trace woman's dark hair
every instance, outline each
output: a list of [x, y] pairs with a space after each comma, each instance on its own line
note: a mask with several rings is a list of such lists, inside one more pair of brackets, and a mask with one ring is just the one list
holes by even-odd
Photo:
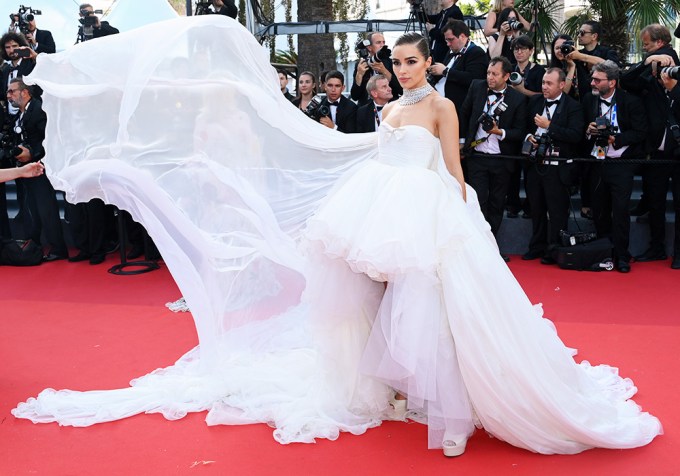
[[409, 44], [410, 45], [414, 45], [421, 54], [426, 61], [430, 57], [430, 53], [428, 41], [421, 34], [414, 32], [410, 32], [404, 34], [398, 38], [394, 45], [395, 47], [397, 46]]
[[515, 9], [511, 7], [507, 7], [500, 12], [497, 16], [496, 22], [494, 27], [500, 31], [500, 27], [503, 23], [507, 21], [511, 13], [514, 13], [517, 21], [520, 17]]
[[557, 34], [554, 38], [551, 44], [551, 56], [550, 67], [564, 68], [564, 63], [556, 57], [555, 52], [555, 45], [558, 40], [563, 39], [566, 41], [573, 41], [572, 37], [567, 34]]
[[15, 41], [21, 47], [28, 47], [29, 45], [24, 35], [18, 33], [12, 32], [8, 32], [3, 35], [0, 39], [0, 49], [1, 47], [0, 55], [3, 60], [7, 61], [11, 61], [11, 58], [8, 57], [6, 53], [5, 48], [6, 43], [11, 41]]

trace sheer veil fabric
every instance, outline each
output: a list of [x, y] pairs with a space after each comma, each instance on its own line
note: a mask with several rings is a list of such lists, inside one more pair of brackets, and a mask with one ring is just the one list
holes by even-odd
[[319, 437], [335, 439], [342, 430], [359, 434], [386, 419], [393, 387], [409, 394], [409, 409], [429, 424], [429, 447], [440, 447], [444, 434], [470, 435], [475, 415], [488, 432], [512, 444], [540, 453], [575, 453], [591, 447], [630, 448], [646, 444], [662, 431], [659, 421], [630, 400], [637, 388], [610, 366], [578, 364], [502, 262], [471, 188], [464, 203], [460, 188], [443, 166], [439, 142], [429, 131], [417, 126], [394, 128], [384, 122], [377, 134], [343, 135], [308, 120], [282, 96], [265, 50], [238, 23], [218, 15], [170, 21], [85, 43], [57, 55], [41, 56], [29, 80], [42, 86], [47, 120], [47, 175], [72, 203], [97, 197], [128, 211], [149, 230], [192, 311], [200, 343], [171, 366], [132, 381], [131, 388], [99, 391], [45, 390], [12, 410], [15, 417], [82, 427], [146, 412], [159, 412], [173, 420], [195, 411], [208, 411], [207, 424], [270, 423], [279, 442], [310, 442]]

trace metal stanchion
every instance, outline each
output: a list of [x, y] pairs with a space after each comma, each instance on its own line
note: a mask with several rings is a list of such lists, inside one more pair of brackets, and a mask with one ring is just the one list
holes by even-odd
[[[120, 263], [111, 267], [108, 271], [109, 273], [119, 275], [135, 275], [144, 273], [159, 269], [159, 265], [154, 261], [141, 260], [137, 261], [128, 261], [126, 254], [127, 233], [126, 226], [123, 214], [117, 207], [113, 215], [117, 216], [120, 247], [119, 249], [121, 261]], [[148, 246], [145, 242], [145, 248]]]

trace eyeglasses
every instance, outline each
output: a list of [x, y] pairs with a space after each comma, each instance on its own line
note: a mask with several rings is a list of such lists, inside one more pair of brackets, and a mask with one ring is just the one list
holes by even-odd
[[590, 34], [594, 33], [592, 31], [588, 31], [580, 30], [578, 33], [579, 36], [585, 36], [586, 34]]
[[608, 79], [606, 78], [599, 78], [591, 77], [591, 82], [595, 82], [593, 83], [598, 84], [604, 81], [608, 81]]
[[520, 46], [516, 46], [512, 49], [515, 51], [528, 51], [529, 49], [528, 47]]
[[13, 94], [15, 92], [19, 91], [18, 87], [17, 89], [9, 89], [8, 87], [7, 91], [7, 95]]

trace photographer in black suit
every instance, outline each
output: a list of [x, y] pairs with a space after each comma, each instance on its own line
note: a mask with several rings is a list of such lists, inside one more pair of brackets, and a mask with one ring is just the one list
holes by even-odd
[[[368, 44], [361, 45], [358, 51], [361, 57], [355, 66], [353, 77], [354, 81], [351, 88], [350, 93], [351, 98], [356, 101], [359, 107], [369, 102], [370, 98], [367, 89], [367, 84], [369, 80], [373, 75], [380, 74], [387, 78], [395, 98], [402, 94], [402, 89], [393, 71], [391, 59], [387, 56], [380, 60], [376, 55], [386, 46], [383, 34], [379, 32], [373, 32], [368, 35], [366, 41]], [[390, 50], [384, 50], [385, 55]]]
[[561, 68], [548, 68], [542, 80], [542, 95], [532, 96], [529, 100], [529, 119], [527, 140], [531, 145], [531, 162], [527, 170], [527, 195], [532, 211], [532, 234], [528, 252], [523, 255], [522, 259], [529, 260], [540, 258], [542, 264], [554, 264], [553, 250], [559, 243], [559, 230], [567, 230], [570, 205], [570, 196], [569, 187], [576, 181], [577, 165], [570, 160], [557, 160], [557, 158], [572, 158], [578, 155], [585, 128], [583, 108], [578, 102], [563, 92], [566, 82], [566, 75]]
[[587, 128], [586, 134], [592, 156], [601, 160], [593, 166], [591, 187], [593, 200], [592, 204], [593, 216], [598, 237], [610, 236], [613, 243], [616, 268], [623, 273], [629, 272], [631, 255], [629, 251], [630, 217], [629, 204], [633, 186], [633, 177], [635, 165], [616, 163], [617, 159], [641, 159], [647, 154], [645, 145], [648, 129], [647, 115], [642, 101], [632, 94], [617, 88], [621, 68], [613, 62], [608, 60], [593, 66], [591, 82], [592, 92], [587, 94], [582, 101], [586, 116]]
[[35, 15], [32, 20], [27, 22], [28, 26], [28, 31], [24, 34], [30, 47], [38, 53], [56, 53], [56, 46], [51, 32], [47, 30], [38, 30], [36, 24]]
[[77, 40], [76, 43], [115, 34], [119, 33], [119, 30], [115, 28], [105, 21], [100, 21], [98, 17], [95, 14], [93, 6], [88, 3], [84, 3], [79, 6], [79, 13], [81, 26], [79, 27]]
[[[69, 258], [63, 235], [55, 191], [46, 175], [41, 175], [36, 177], [21, 179], [21, 183], [25, 186], [30, 211], [33, 218], [33, 228], [30, 234], [32, 240], [36, 243], [41, 243], [41, 234], [44, 233], [50, 248], [49, 252], [45, 254], [44, 261], [50, 261]], [[43, 144], [47, 119], [39, 99], [33, 98], [29, 87], [20, 79], [12, 79], [7, 92], [7, 99], [20, 110], [15, 123], [15, 131], [18, 135], [20, 152], [15, 158], [18, 164], [40, 161], [45, 155]]]
[[513, 67], [506, 58], [496, 57], [491, 59], [487, 71], [486, 81], [474, 80], [460, 111], [460, 136], [468, 172], [467, 181], [477, 192], [481, 209], [494, 234], [497, 235], [502, 221], [509, 181], [514, 165], [513, 159], [498, 159], [486, 156], [499, 155], [518, 155], [526, 133], [527, 114], [526, 97], [506, 84]]
[[[11, 80], [28, 75], [35, 67], [37, 54], [29, 45], [25, 37], [21, 34], [13, 32], [9, 32], [0, 37], [0, 57], [9, 64], [3, 69], [0, 81], [0, 91], [2, 94], [2, 100], [6, 100], [6, 95], [7, 89]], [[17, 109], [8, 104], [8, 113], [15, 114]]]
[[447, 44], [444, 37], [444, 27], [450, 19], [454, 19], [463, 21], [464, 17], [462, 12], [456, 4], [458, 0], [441, 0], [441, 6], [442, 10], [436, 15], [428, 15], [428, 21], [425, 25], [430, 39], [430, 49], [433, 63], [443, 62], [449, 51]]
[[442, 29], [444, 39], [449, 48], [449, 53], [441, 63], [434, 62], [429, 69], [431, 76], [431, 83], [439, 93], [453, 102], [458, 112], [461, 108], [473, 79], [484, 79], [488, 63], [488, 58], [485, 51], [470, 40], [470, 30], [465, 22], [451, 19], [447, 22]]
[[326, 97], [321, 102], [321, 107], [325, 106], [329, 108], [330, 112], [330, 116], [326, 116], [320, 117], [319, 122], [327, 127], [346, 133], [352, 133], [356, 132], [356, 121], [357, 107], [353, 102], [341, 95], [345, 88], [344, 81], [344, 75], [338, 71], [330, 71], [326, 76], [326, 81], [324, 85], [326, 93]]
[[234, 19], [236, 19], [238, 15], [238, 8], [235, 4], [234, 0], [212, 0], [213, 6], [215, 8], [215, 12], [222, 15], [228, 16]]
[[369, 80], [367, 86], [367, 90], [372, 100], [357, 109], [357, 132], [362, 133], [376, 131], [382, 121], [382, 109], [393, 97], [391, 89], [387, 79], [381, 75], [374, 75]]

